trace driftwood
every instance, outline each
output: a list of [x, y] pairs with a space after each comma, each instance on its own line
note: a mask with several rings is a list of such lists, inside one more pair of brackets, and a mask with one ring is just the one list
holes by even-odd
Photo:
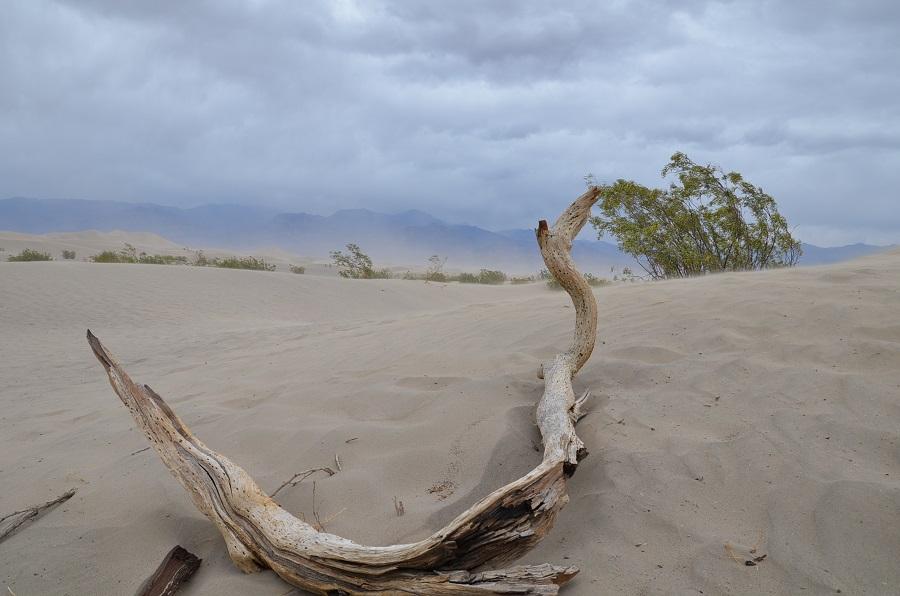
[[135, 596], [173, 596], [179, 589], [198, 569], [202, 560], [179, 545], [169, 551], [155, 572], [148, 578], [137, 592]]
[[576, 314], [574, 344], [543, 367], [546, 389], [537, 407], [537, 423], [545, 443], [543, 459], [531, 472], [482, 498], [443, 528], [419, 542], [386, 546], [364, 546], [317, 529], [287, 512], [263, 491], [243, 469], [203, 444], [148, 385], [135, 384], [101, 342], [88, 330], [88, 343], [107, 372], [111, 385], [170, 470], [190, 494], [195, 505], [219, 528], [235, 566], [248, 573], [268, 567], [289, 583], [317, 594], [553, 594], [579, 571], [575, 567], [544, 564], [511, 567], [490, 571], [472, 571], [486, 565], [493, 567], [514, 560], [532, 548], [549, 531], [559, 510], [568, 502], [566, 482], [587, 452], [573, 429], [588, 394], [576, 399], [571, 379], [588, 359], [595, 345], [597, 309], [593, 293], [570, 259], [571, 242], [586, 222], [600, 189], [591, 188], [568, 207], [551, 228], [542, 220], [535, 234], [546, 265], [572, 298]]
[[70, 489], [58, 497], [45, 503], [27, 508], [23, 510], [14, 512], [0, 517], [0, 543], [13, 534], [22, 526], [28, 522], [36, 519], [57, 505], [70, 499], [75, 493], [76, 489]]

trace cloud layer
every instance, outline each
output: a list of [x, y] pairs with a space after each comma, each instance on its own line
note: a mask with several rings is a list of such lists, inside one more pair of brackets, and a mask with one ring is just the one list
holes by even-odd
[[96, 0], [61, 2], [30, 0], [8, 4], [0, 21], [0, 195], [131, 200], [187, 205], [217, 202], [256, 203], [322, 213], [355, 206], [387, 211], [418, 208], [448, 219], [498, 228], [523, 227], [555, 211], [580, 190], [587, 172], [604, 181], [622, 177], [659, 185], [659, 169], [676, 149], [740, 172], [775, 196], [803, 240], [824, 244], [858, 241], [900, 243], [900, 3], [892, 1], [777, 2], [521, 1], [390, 2], [221, 0], [204, 2]]

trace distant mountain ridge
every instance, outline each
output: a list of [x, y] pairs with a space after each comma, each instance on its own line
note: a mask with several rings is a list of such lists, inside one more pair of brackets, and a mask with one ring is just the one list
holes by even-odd
[[[380, 213], [364, 209], [340, 210], [329, 216], [300, 213], [288, 213], [262, 207], [238, 205], [207, 205], [191, 208], [180, 208], [148, 203], [62, 199], [9, 198], [0, 201], [0, 230], [37, 234], [89, 230], [110, 231], [153, 232], [185, 246], [225, 248], [248, 252], [266, 247], [277, 247], [305, 256], [325, 256], [351, 242], [358, 244], [378, 262], [406, 265], [423, 264], [433, 253], [447, 257], [447, 268], [499, 268], [512, 272], [533, 272], [543, 267], [532, 231], [520, 229], [490, 231], [473, 225], [449, 224], [422, 211], [410, 210], [395, 214]], [[609, 242], [576, 240], [573, 247], [573, 256], [582, 269], [602, 275], [614, 267], [635, 266], [634, 260]], [[862, 244], [827, 248], [804, 244], [803, 264], [830, 263], [879, 251], [886, 248]], [[583, 234], [591, 235], [594, 231], [587, 229]]]

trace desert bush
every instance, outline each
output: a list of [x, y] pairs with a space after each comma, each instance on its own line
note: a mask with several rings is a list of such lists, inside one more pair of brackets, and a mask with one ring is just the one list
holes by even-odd
[[497, 270], [493, 270], [481, 269], [478, 276], [478, 283], [485, 284], [502, 284], [507, 280], [507, 276], [503, 271]]
[[[540, 278], [546, 281], [547, 288], [554, 290], [561, 290], [563, 289], [561, 285], [551, 272], [545, 269], [540, 272]], [[596, 276], [591, 273], [584, 273], [583, 276], [585, 280], [590, 286], [597, 287], [607, 285], [611, 283], [610, 280]]]
[[449, 278], [450, 281], [457, 281], [461, 283], [496, 284], [502, 284], [508, 279], [504, 272], [497, 270], [493, 270], [481, 269], [479, 273], [475, 274], [464, 272], [452, 278]]
[[673, 154], [661, 173], [663, 177], [674, 174], [678, 180], [665, 189], [653, 189], [622, 179], [610, 185], [600, 185], [600, 216], [592, 218], [592, 223], [601, 235], [610, 234], [617, 239], [619, 249], [632, 255], [651, 278], [682, 277], [720, 271], [757, 269], [796, 265], [802, 253], [800, 242], [792, 237], [786, 220], [778, 211], [774, 198], [748, 182], [737, 172], [725, 172], [717, 166], [696, 164], [682, 152]]
[[608, 279], [602, 278], [595, 275], [591, 273], [584, 273], [583, 275], [588, 284], [593, 287], [597, 287], [607, 285], [611, 283]]
[[429, 265], [424, 276], [426, 281], [441, 282], [449, 281], [447, 275], [442, 272], [447, 259], [445, 256], [443, 259], [438, 255], [432, 255], [429, 259]]
[[211, 262], [210, 259], [207, 258], [202, 250], [198, 250], [195, 254], [192, 264], [196, 266], [209, 266]]
[[304, 274], [305, 272], [305, 268], [304, 266], [300, 266], [290, 265], [289, 269], [291, 273], [298, 274]]
[[276, 266], [268, 263], [263, 259], [250, 256], [242, 257], [231, 256], [233, 257], [219, 258], [209, 261], [209, 266], [223, 268], [268, 271], [274, 271]]
[[510, 283], [514, 285], [518, 285], [530, 283], [534, 282], [535, 278], [532, 276], [527, 276], [515, 277], [515, 276], [510, 278]]
[[125, 247], [117, 251], [107, 250], [90, 257], [91, 261], [98, 263], [118, 263], [141, 264], [155, 264], [166, 265], [187, 264], [187, 258], [183, 256], [161, 255], [149, 255], [144, 252], [138, 253], [135, 247], [129, 243], [125, 243]]
[[362, 251], [358, 245], [349, 242], [346, 246], [348, 253], [346, 254], [341, 251], [332, 251], [330, 255], [341, 277], [359, 279], [389, 279], [393, 277], [392, 272], [388, 269], [374, 269], [371, 258]]
[[62, 256], [64, 260], [74, 260], [76, 256], [76, 252], [72, 250], [63, 250], [62, 252]]
[[11, 262], [49, 261], [53, 261], [52, 257], [47, 253], [32, 249], [24, 249], [17, 255], [10, 255], [7, 260]]

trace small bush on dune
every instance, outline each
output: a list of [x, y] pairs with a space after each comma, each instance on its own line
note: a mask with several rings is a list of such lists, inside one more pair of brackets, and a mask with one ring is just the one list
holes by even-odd
[[[136, 248], [132, 244], [126, 243], [124, 248], [118, 251], [107, 250], [90, 257], [92, 262], [99, 263], [117, 263], [170, 265], [187, 264], [187, 258], [183, 256], [161, 255], [149, 255], [144, 252], [138, 253]], [[74, 251], [70, 251], [73, 259], [75, 254]]]
[[344, 253], [341, 251], [332, 251], [330, 255], [341, 277], [357, 279], [391, 279], [393, 276], [392, 272], [386, 268], [377, 270], [373, 268], [373, 264], [371, 258], [362, 251], [358, 245], [349, 242], [346, 246], [348, 253]]
[[91, 261], [97, 263], [131, 263], [136, 262], [136, 259], [132, 260], [127, 256], [122, 254], [118, 251], [107, 250], [90, 257]]
[[464, 272], [448, 280], [463, 283], [491, 284], [492, 285], [504, 283], [507, 279], [507, 275], [503, 272], [498, 270], [493, 270], [481, 269], [477, 275], [475, 274]]
[[[539, 275], [542, 280], [546, 280], [546, 284], [549, 289], [556, 290], [561, 290], [563, 289], [559, 282], [547, 269], [541, 271]], [[611, 283], [608, 279], [602, 278], [590, 273], [585, 273], [583, 275], [586, 282], [592, 287], [598, 287], [608, 285]]]
[[503, 271], [493, 270], [481, 269], [478, 278], [478, 283], [485, 284], [502, 284], [507, 280], [507, 276]]
[[50, 254], [31, 249], [25, 249], [17, 255], [10, 255], [7, 260], [11, 262], [20, 262], [43, 261], [51, 261], [53, 260]]
[[303, 266], [299, 266], [291, 265], [290, 268], [291, 273], [298, 274], [304, 274], [305, 272], [305, 267]]
[[263, 259], [250, 256], [245, 257], [230, 257], [212, 260], [209, 264], [214, 267], [234, 269], [256, 270], [267, 271], [274, 271], [276, 266], [268, 263]]
[[76, 252], [72, 250], [63, 250], [62, 252], [62, 256], [64, 260], [74, 260], [76, 256]]
[[520, 277], [514, 277], [516, 276], [510, 278], [510, 283], [514, 285], [518, 285], [531, 283], [535, 281], [534, 276]]
[[429, 266], [424, 277], [426, 281], [443, 282], [449, 281], [447, 275], [442, 272], [447, 259], [446, 257], [442, 258], [438, 255], [432, 255], [429, 259]]

